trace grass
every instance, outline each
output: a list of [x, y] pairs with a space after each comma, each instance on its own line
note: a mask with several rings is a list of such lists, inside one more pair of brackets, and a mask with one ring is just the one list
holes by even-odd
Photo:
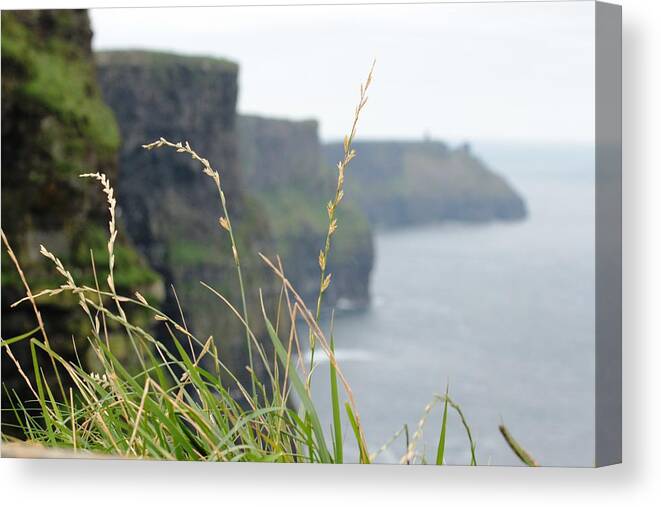
[[[336, 216], [338, 207], [344, 196], [345, 172], [350, 162], [357, 154], [352, 147], [361, 113], [367, 103], [368, 98], [367, 93], [373, 78], [374, 62], [365, 83], [360, 85], [360, 99], [355, 109], [354, 116], [349, 134], [345, 136], [343, 144], [343, 158], [337, 165], [338, 174], [336, 188], [334, 196], [327, 204], [328, 226], [323, 250], [320, 250], [318, 261], [320, 269], [320, 278], [315, 317], [315, 321], [319, 321], [323, 296], [331, 281], [331, 274], [326, 273], [327, 262], [329, 258], [332, 238], [337, 229], [338, 225]], [[316, 346], [315, 335], [311, 331], [309, 335], [310, 343], [310, 371], [314, 369], [314, 357]], [[357, 427], [357, 421], [353, 421], [353, 415], [349, 413], [352, 426]]]
[[[16, 15], [8, 11], [2, 11], [2, 51], [3, 63], [17, 65], [27, 77], [21, 85], [21, 93], [25, 95], [25, 99], [46, 108], [64, 122], [71, 125], [75, 125], [84, 138], [84, 142], [77, 143], [70, 139], [66, 139], [67, 149], [73, 152], [85, 152], [84, 143], [92, 143], [105, 154], [115, 154], [120, 142], [119, 130], [112, 112], [102, 99], [95, 80], [95, 71], [93, 65], [84, 58], [72, 58], [72, 54], [78, 54], [82, 50], [73, 43], [64, 42], [56, 37], [40, 37], [22, 23], [16, 20]], [[63, 11], [53, 22], [61, 24], [76, 23], [71, 18], [78, 14]], [[65, 164], [62, 168], [70, 172], [75, 168]], [[22, 17], [36, 16], [29, 12], [23, 12]]]
[[[260, 257], [282, 287], [275, 307], [268, 307], [260, 293], [261, 315], [248, 315], [240, 254], [219, 173], [186, 142], [172, 142], [162, 138], [143, 146], [147, 149], [169, 148], [196, 160], [217, 189], [219, 202], [219, 232], [229, 240], [241, 292], [239, 309], [220, 292], [202, 281], [200, 290], [207, 290], [217, 297], [219, 305], [241, 322], [245, 334], [250, 386], [243, 385], [225, 364], [213, 336], [197, 337], [189, 331], [184, 320], [164, 313], [140, 293], [118, 294], [115, 278], [116, 249], [115, 196], [109, 179], [101, 172], [80, 175], [98, 182], [105, 196], [109, 215], [105, 279], [101, 279], [93, 255], [91, 265], [94, 283], [80, 283], [55, 254], [42, 245], [41, 254], [52, 263], [61, 280], [60, 285], [33, 293], [7, 238], [2, 232], [2, 240], [26, 291], [26, 297], [13, 304], [31, 304], [38, 326], [22, 335], [2, 339], [2, 349], [14, 363], [34, 398], [26, 401], [4, 387], [16, 424], [27, 443], [69, 450], [81, 456], [104, 455], [150, 459], [179, 460], [333, 463], [345, 463], [347, 441], [341, 429], [342, 407], [346, 414], [360, 463], [370, 464], [399, 437], [406, 435], [406, 449], [401, 464], [428, 463], [418, 448], [426, 422], [439, 402], [443, 404], [441, 430], [436, 451], [436, 465], [444, 464], [449, 410], [456, 414], [468, 441], [468, 462], [476, 466], [475, 442], [462, 410], [448, 395], [436, 396], [426, 408], [411, 439], [406, 426], [375, 452], [370, 453], [355, 397], [335, 357], [332, 322], [329, 340], [318, 319], [323, 296], [332, 278], [325, 268], [332, 251], [332, 237], [338, 226], [336, 211], [344, 195], [345, 170], [356, 154], [351, 146], [372, 78], [372, 70], [362, 88], [349, 135], [345, 138], [343, 159], [338, 165], [336, 192], [327, 207], [328, 229], [319, 257], [320, 283], [316, 308], [311, 311], [285, 275], [279, 258]], [[75, 298], [88, 324], [87, 340], [99, 366], [96, 372], [87, 371], [82, 362], [67, 360], [51, 347], [38, 304], [42, 299], [66, 296]], [[314, 349], [319, 349], [329, 357], [332, 421], [321, 421], [310, 391], [314, 370]], [[138, 366], [126, 366], [115, 353], [111, 343], [119, 329], [129, 341]], [[309, 366], [301, 360], [298, 322], [307, 328], [312, 353]], [[27, 341], [31, 358], [30, 369], [15, 358], [11, 347]], [[129, 318], [135, 307], [161, 326], [138, 325]], [[251, 323], [263, 321], [270, 349], [253, 332]], [[167, 348], [160, 332], [174, 345]], [[52, 368], [56, 376], [46, 375], [45, 368]], [[257, 375], [255, 365], [259, 364], [263, 375]], [[4, 441], [16, 440], [3, 434]]]

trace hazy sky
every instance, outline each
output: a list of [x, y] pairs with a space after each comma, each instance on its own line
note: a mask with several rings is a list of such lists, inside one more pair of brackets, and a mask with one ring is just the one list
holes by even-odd
[[359, 133], [362, 138], [422, 138], [425, 132], [450, 141], [509, 140], [591, 143], [594, 139], [594, 4], [590, 2], [563, 2], [555, 3], [532, 3], [358, 6], [109, 9], [91, 10], [95, 49], [146, 48], [225, 57], [240, 63], [239, 111], [294, 119], [319, 118], [323, 139], [339, 139], [348, 128], [360, 85], [375, 57], [377, 61], [376, 76]]

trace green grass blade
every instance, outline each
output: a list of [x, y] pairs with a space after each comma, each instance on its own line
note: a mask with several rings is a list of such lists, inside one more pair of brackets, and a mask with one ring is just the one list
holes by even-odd
[[1, 340], [1, 346], [8, 346], [21, 341], [25, 339], [29, 338], [37, 332], [41, 328], [37, 327], [21, 335], [7, 339]]
[[[410, 438], [408, 424], [404, 424], [405, 438], [405, 444], [406, 444], [405, 448], [405, 452], [408, 453], [409, 448], [410, 444]], [[407, 458], [406, 464], [410, 464], [410, 460]]]
[[277, 334], [266, 314], [262, 300], [262, 311], [268, 332], [279, 360], [283, 366], [289, 368], [289, 378], [304, 407], [313, 429], [316, 439], [321, 461], [325, 463], [331, 463], [332, 461], [326, 445], [324, 434], [314, 405], [296, 369], [296, 367], [288, 356], [287, 352]]
[[34, 373], [37, 386], [37, 391], [42, 412], [45, 422], [48, 434], [48, 438], [52, 445], [55, 443], [55, 435], [53, 430], [51, 417], [46, 403], [44, 391], [42, 383], [40, 371], [35, 345], [40, 343], [33, 338], [30, 341], [31, 351]]
[[468, 438], [470, 447], [471, 457], [470, 465], [473, 466], [477, 465], [476, 457], [475, 453], [476, 445], [473, 439], [471, 430], [465, 417], [459, 405], [452, 400], [446, 395], [446, 399], [451, 407], [456, 411], [459, 416]]
[[360, 434], [359, 428], [350, 405], [347, 401], [345, 406], [349, 420], [354, 432], [355, 437], [357, 441], [359, 447], [360, 457], [361, 463], [366, 464], [370, 464], [369, 454], [368, 453]]
[[448, 389], [446, 386], [446, 396], [445, 396], [443, 413], [441, 430], [437, 452], [436, 465], [443, 465], [443, 461], [445, 448], [446, 436], [447, 421], [448, 405]]
[[48, 399], [52, 408], [55, 421], [62, 421], [63, 418], [57, 402], [50, 388], [49, 384], [42, 369], [41, 373], [44, 380], [43, 384], [47, 395], [48, 395]]
[[539, 465], [537, 461], [514, 439], [505, 425], [499, 425], [499, 430], [504, 438], [508, 445], [518, 458], [526, 465], [530, 467], [538, 467]]
[[[23, 420], [20, 415], [21, 414], [15, 404], [13, 398], [15, 397], [19, 405], [21, 401], [15, 391], [11, 392], [5, 383], [1, 384], [5, 392], [5, 396], [4, 399], [8, 401], [9, 405], [9, 411], [13, 414], [16, 425], [20, 430], [23, 434], [28, 435], [27, 427], [23, 422]], [[7, 418], [3, 417], [0, 420], [3, 420], [2, 426], [7, 425]], [[4, 416], [5, 409], [1, 409]], [[21, 412], [25, 413], [24, 408]]]
[[[330, 371], [330, 377], [331, 395], [333, 419], [334, 442], [335, 456], [335, 463], [339, 464], [343, 464], [343, 447], [341, 421], [340, 412], [338, 390], [336, 368], [331, 361], [329, 365]], [[330, 347], [333, 354], [334, 354], [334, 340], [333, 335], [331, 332], [330, 343]]]

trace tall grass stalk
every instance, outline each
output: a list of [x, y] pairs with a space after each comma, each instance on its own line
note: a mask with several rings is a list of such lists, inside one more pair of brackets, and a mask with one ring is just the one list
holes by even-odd
[[[344, 196], [345, 171], [352, 159], [357, 155], [352, 147], [361, 113], [368, 100], [367, 92], [373, 79], [374, 61], [365, 82], [360, 87], [360, 99], [355, 109], [351, 128], [349, 134], [345, 135], [343, 143], [343, 159], [337, 163], [337, 177], [335, 193], [332, 200], [327, 203], [328, 227], [323, 249], [320, 251], [318, 261], [320, 269], [320, 275], [319, 288], [316, 306], [315, 320], [319, 322], [324, 293], [329, 287], [331, 280], [331, 274], [326, 272], [331, 246], [331, 240], [338, 227], [336, 214], [339, 205]], [[309, 336], [310, 348], [310, 371], [314, 369], [315, 341], [314, 335], [310, 332]]]
[[[114, 196], [114, 191], [106, 175], [98, 172], [92, 173], [81, 174], [80, 178], [92, 178], [100, 182], [104, 193], [107, 198], [108, 209], [110, 217], [108, 224], [109, 232], [109, 237], [107, 245], [108, 255], [108, 265], [109, 273], [107, 279], [108, 286], [113, 295], [113, 299], [121, 316], [126, 320], [126, 315], [122, 306], [117, 296], [114, 279], [114, 271], [115, 263], [114, 246], [118, 233], [116, 225], [116, 200]], [[129, 328], [125, 329], [138, 359], [143, 369], [146, 367], [142, 352], [138, 347], [136, 341]], [[98, 337], [100, 330], [97, 320], [95, 323], [95, 331]], [[84, 309], [86, 305], [84, 298], [80, 298], [80, 302]], [[94, 269], [95, 277], [95, 281], [98, 286], [98, 280], [96, 280], [96, 269]], [[50, 256], [52, 260], [55, 260], [54, 256]], [[85, 311], [89, 314], [89, 309]]]
[[[42, 316], [35, 301], [35, 298], [25, 275], [17, 258], [3, 230], [0, 230], [1, 237], [8, 255], [12, 261], [18, 273], [26, 292], [26, 297], [30, 302], [36, 319], [38, 324], [38, 328], [41, 333], [44, 342], [48, 344], [49, 342]], [[60, 376], [60, 373], [54, 360], [53, 359], [52, 364], [61, 393], [64, 397], [64, 390]], [[30, 389], [34, 392], [29, 381], [28, 382]], [[11, 354], [11, 350], [7, 348], [8, 354]], [[23, 337], [27, 337], [31, 334], [24, 334]], [[19, 367], [19, 373], [23, 371]], [[23, 374], [21, 375], [27, 379], [27, 377]]]
[[233, 230], [232, 223], [227, 207], [226, 198], [221, 185], [221, 178], [219, 172], [213, 169], [208, 160], [198, 155], [191, 147], [188, 141], [174, 143], [162, 137], [160, 139], [142, 146], [145, 149], [150, 150], [166, 146], [175, 149], [177, 153], [184, 153], [190, 155], [192, 159], [200, 163], [204, 174], [210, 177], [213, 181], [217, 190], [219, 197], [223, 215], [218, 220], [220, 227], [228, 232], [239, 284], [242, 308], [246, 331], [246, 339], [248, 354], [252, 392], [254, 396], [256, 392], [255, 375], [251, 339], [249, 333], [249, 325], [248, 312], [246, 300], [246, 293], [243, 278], [239, 253]]

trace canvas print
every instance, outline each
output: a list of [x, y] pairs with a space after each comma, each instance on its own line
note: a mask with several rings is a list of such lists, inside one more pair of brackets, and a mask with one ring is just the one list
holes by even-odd
[[599, 466], [620, 461], [620, 169], [619, 8], [581, 1], [392, 5], [337, 5], [26, 10], [2, 11], [2, 452], [4, 457], [62, 457], [234, 462], [433, 465]]

